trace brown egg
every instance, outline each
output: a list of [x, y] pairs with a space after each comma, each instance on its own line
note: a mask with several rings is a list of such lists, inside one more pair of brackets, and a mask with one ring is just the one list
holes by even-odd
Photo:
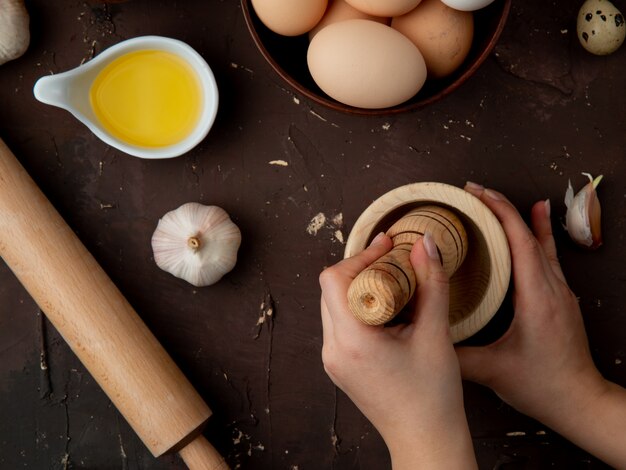
[[276, 33], [287, 36], [297, 36], [308, 32], [320, 21], [326, 10], [328, 0], [252, 0], [251, 3], [256, 13], [265, 26]]
[[421, 0], [346, 0], [350, 5], [359, 10], [368, 14], [381, 17], [392, 17], [402, 15], [410, 11], [418, 5]]
[[416, 94], [424, 84], [426, 77], [426, 66], [419, 51], [409, 39], [390, 27], [370, 20], [354, 19], [332, 24], [319, 31], [309, 44], [307, 59], [309, 69], [314, 80], [323, 91], [336, 100], [354, 107], [377, 109], [395, 106], [407, 100]]
[[399, 31], [411, 40], [421, 52], [425, 60], [429, 78], [441, 78], [449, 75], [462, 64], [470, 50], [472, 43], [474, 27], [473, 16], [471, 12], [455, 10], [449, 7], [439, 0], [423, 0], [415, 9], [406, 14], [392, 19], [391, 27]]
[[309, 33], [309, 38], [310, 40], [324, 27], [337, 22], [352, 19], [367, 19], [384, 24], [389, 25], [391, 18], [373, 16], [356, 9], [344, 0], [330, 0], [327, 10], [322, 19]]

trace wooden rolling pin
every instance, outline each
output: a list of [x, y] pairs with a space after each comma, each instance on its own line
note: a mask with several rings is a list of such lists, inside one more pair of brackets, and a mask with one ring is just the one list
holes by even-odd
[[387, 232], [394, 245], [391, 251], [377, 260], [357, 276], [351, 284], [348, 293], [349, 306], [353, 314], [364, 323], [371, 325], [380, 325], [388, 322], [399, 313], [412, 297], [416, 289], [416, 277], [409, 258], [412, 247], [426, 232], [431, 234], [437, 246], [444, 271], [450, 276], [455, 272], [464, 260], [467, 253], [467, 234], [459, 218], [452, 211], [440, 206], [429, 205], [419, 207], [411, 211], [398, 220]]
[[211, 413], [210, 409], [95, 260], [36, 185], [0, 138], [0, 255], [60, 333], [81, 361], [155, 457], [168, 452], [179, 452], [189, 468], [206, 470], [227, 469], [227, 464], [200, 432]]

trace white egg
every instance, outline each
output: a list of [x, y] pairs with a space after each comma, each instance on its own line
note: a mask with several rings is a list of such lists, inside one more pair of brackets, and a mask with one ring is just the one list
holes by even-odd
[[617, 50], [624, 41], [626, 34], [626, 28], [623, 15], [609, 0], [587, 0], [580, 8], [577, 21], [577, 35], [582, 46], [588, 51], [597, 55], [607, 55]]
[[495, 0], [440, 0], [445, 4], [454, 9], [464, 11], [473, 11], [478, 10], [485, 7], [493, 2]]

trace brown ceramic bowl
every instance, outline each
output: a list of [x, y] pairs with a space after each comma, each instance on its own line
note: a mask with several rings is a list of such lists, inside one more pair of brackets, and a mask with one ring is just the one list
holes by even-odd
[[339, 102], [325, 94], [314, 82], [307, 65], [308, 36], [287, 37], [276, 34], [265, 27], [254, 11], [251, 0], [240, 0], [248, 28], [257, 47], [278, 75], [299, 93], [317, 103], [339, 111], [356, 114], [379, 115], [399, 113], [416, 109], [432, 103], [446, 96], [456, 89], [472, 75], [489, 55], [493, 49], [504, 27], [511, 5], [511, 0], [496, 0], [488, 6], [474, 13], [475, 33], [472, 47], [465, 61], [451, 76], [436, 80], [427, 80], [423, 88], [411, 99], [395, 107], [379, 109], [356, 108]]

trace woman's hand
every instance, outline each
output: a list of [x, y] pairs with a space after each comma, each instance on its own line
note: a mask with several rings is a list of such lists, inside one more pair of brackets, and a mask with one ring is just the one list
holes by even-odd
[[505, 401], [520, 411], [541, 420], [546, 420], [563, 401], [563, 397], [574, 389], [583, 386], [593, 389], [603, 382], [592, 361], [577, 299], [568, 287], [558, 262], [551, 226], [548, 202], [541, 201], [534, 205], [531, 216], [534, 233], [528, 228], [515, 208], [504, 196], [491, 190], [469, 186], [465, 189], [478, 197], [491, 209], [501, 222], [509, 241], [512, 259], [514, 288], [514, 319], [507, 333], [495, 343], [484, 348], [457, 348], [464, 378], [489, 386]]
[[526, 225], [513, 205], [501, 194], [474, 184], [468, 184], [465, 189], [479, 198], [491, 209], [501, 222], [509, 241], [512, 258], [514, 289], [514, 316], [511, 326], [502, 338], [487, 347], [461, 347], [457, 349], [463, 377], [490, 387], [506, 402], [518, 410], [541, 421], [577, 444], [614, 465], [626, 466], [626, 396], [623, 389], [604, 380], [592, 361], [581, 313], [576, 297], [569, 288], [559, 264], [551, 227], [549, 201], [535, 203], [531, 213], [532, 232]]
[[365, 251], [326, 270], [320, 276], [322, 291], [321, 307], [324, 341], [322, 355], [325, 368], [332, 381], [345, 392], [379, 431], [390, 450], [394, 468], [475, 468], [476, 465], [464, 411], [459, 364], [449, 336], [448, 315], [448, 280], [440, 264], [432, 238], [428, 235], [414, 245], [411, 255], [411, 261], [418, 280], [417, 299], [410, 323], [391, 327], [365, 325], [354, 317], [348, 308], [347, 293], [350, 283], [362, 270], [391, 249], [391, 240], [381, 233]]

